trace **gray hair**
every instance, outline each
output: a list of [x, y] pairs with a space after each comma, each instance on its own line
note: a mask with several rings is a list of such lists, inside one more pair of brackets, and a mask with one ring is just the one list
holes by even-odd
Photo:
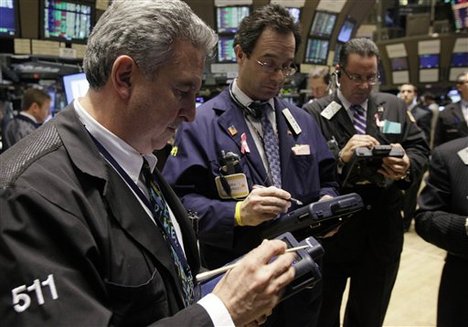
[[339, 66], [345, 68], [348, 62], [348, 58], [350, 54], [357, 54], [364, 57], [371, 57], [375, 56], [379, 62], [380, 56], [379, 50], [375, 43], [371, 40], [366, 38], [354, 38], [349, 41], [343, 45], [340, 51], [339, 56]]
[[99, 19], [88, 40], [87, 48], [84, 60], [84, 69], [91, 88], [98, 89], [105, 85], [109, 77], [115, 59], [121, 55], [127, 55], [133, 58], [145, 76], [149, 79], [153, 77], [157, 69], [171, 60], [173, 54], [175, 40], [188, 40], [197, 48], [204, 50], [207, 56], [211, 55], [217, 42], [217, 37], [214, 31], [203, 22], [190, 8], [187, 4], [179, 0], [114, 0], [112, 4]]

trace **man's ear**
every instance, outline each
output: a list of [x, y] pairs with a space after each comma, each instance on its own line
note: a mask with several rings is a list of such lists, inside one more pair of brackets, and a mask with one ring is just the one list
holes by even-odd
[[122, 98], [127, 99], [129, 98], [131, 93], [132, 85], [137, 67], [135, 62], [130, 56], [123, 55], [116, 58], [112, 67], [111, 76], [113, 86], [116, 91]]
[[247, 56], [243, 51], [240, 45], [238, 43], [234, 48], [234, 53], [235, 51], [237, 61], [238, 63], [242, 63], [243, 60], [245, 60]]

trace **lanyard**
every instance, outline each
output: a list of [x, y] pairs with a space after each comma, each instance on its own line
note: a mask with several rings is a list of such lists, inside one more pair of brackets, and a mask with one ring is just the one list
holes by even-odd
[[[105, 158], [122, 177], [131, 188], [137, 195], [142, 202], [143, 202], [152, 214], [153, 211], [152, 205], [149, 200], [142, 191], [128, 175], [125, 171], [112, 156], [96, 138], [89, 133], [89, 134], [101, 153]], [[185, 271], [189, 271], [189, 267], [185, 256], [182, 252], [181, 246], [175, 243], [171, 236], [167, 234], [163, 225], [162, 226], [162, 222], [153, 215], [153, 219], [156, 223], [160, 232], [164, 234], [166, 240], [169, 240], [173, 249], [174, 249]]]

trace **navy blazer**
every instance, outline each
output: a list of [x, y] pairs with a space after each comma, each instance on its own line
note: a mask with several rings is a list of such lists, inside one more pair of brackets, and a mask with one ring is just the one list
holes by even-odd
[[[204, 262], [211, 268], [224, 264], [244, 254], [261, 242], [260, 232], [269, 223], [264, 223], [255, 227], [234, 227], [235, 206], [238, 200], [220, 198], [215, 183], [215, 178], [220, 175], [220, 159], [222, 151], [236, 153], [240, 158], [241, 171], [246, 175], [249, 191], [255, 184], [266, 185], [268, 180], [265, 168], [246, 122], [242, 109], [231, 98], [227, 87], [222, 93], [198, 108], [195, 122], [183, 124], [176, 134], [174, 154], [167, 161], [163, 171], [164, 176], [181, 198], [186, 209], [195, 211], [199, 217], [199, 238]], [[276, 97], [275, 104], [282, 176], [282, 187], [294, 197], [305, 203], [316, 201], [321, 196], [326, 194], [335, 195], [336, 180], [335, 173], [336, 167], [334, 157], [330, 152], [316, 124], [310, 116], [299, 108]], [[301, 133], [297, 135], [290, 129], [282, 112], [283, 108], [288, 108], [302, 129]], [[298, 145], [304, 145], [310, 147], [310, 154], [295, 155], [293, 148]], [[242, 138], [246, 139], [250, 152], [242, 152]]]
[[[198, 303], [183, 310], [182, 289], [166, 241], [132, 192], [123, 180], [101, 155], [88, 133], [78, 118], [73, 107], [69, 106], [55, 118], [22, 140], [0, 156], [0, 270], [2, 274], [0, 281], [0, 315], [5, 325], [109, 325], [196, 325], [211, 326], [212, 322], [205, 310]], [[181, 228], [187, 259], [195, 275], [200, 267], [195, 237], [183, 207], [168, 185], [160, 178], [161, 189]], [[12, 290], [23, 285], [31, 285], [36, 279], [42, 282], [50, 275], [54, 277], [58, 298], [54, 299], [44, 290], [44, 304], [38, 303], [32, 293], [30, 305], [22, 312], [15, 312], [12, 300]]]

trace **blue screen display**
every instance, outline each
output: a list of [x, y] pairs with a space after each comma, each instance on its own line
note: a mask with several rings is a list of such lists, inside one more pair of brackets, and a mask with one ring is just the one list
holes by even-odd
[[426, 54], [424, 55], [419, 55], [419, 68], [422, 69], [429, 69], [438, 68], [439, 66], [439, 55], [437, 54]]
[[16, 17], [16, 11], [15, 4], [14, 0], [0, 0], [0, 36], [8, 36], [13, 37], [17, 35], [17, 31], [16, 26], [17, 26]]

